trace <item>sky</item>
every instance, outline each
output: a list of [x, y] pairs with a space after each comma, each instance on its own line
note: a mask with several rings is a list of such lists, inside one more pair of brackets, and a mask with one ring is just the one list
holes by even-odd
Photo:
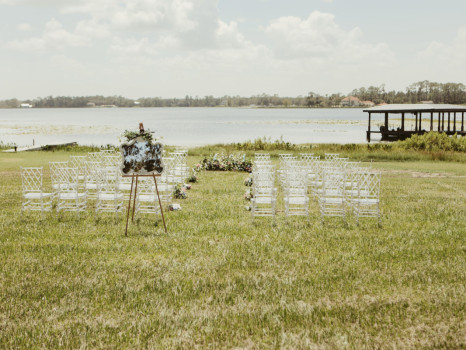
[[180, 0], [0, 0], [0, 99], [30, 99], [49, 96], [121, 95], [129, 98], [150, 97], [218, 96], [231, 95], [249, 96], [263, 94], [286, 96], [304, 96], [311, 92], [322, 94], [341, 93], [346, 95], [355, 88], [385, 85], [386, 90], [404, 90], [409, 84], [423, 80], [466, 83], [466, 0]]

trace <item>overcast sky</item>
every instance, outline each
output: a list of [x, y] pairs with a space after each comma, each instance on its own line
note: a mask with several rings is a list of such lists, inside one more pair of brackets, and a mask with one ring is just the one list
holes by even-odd
[[0, 0], [0, 100], [15, 97], [22, 99], [50, 96], [121, 95], [132, 98], [143, 97], [165, 97], [242, 95], [247, 96], [265, 93], [286, 96], [306, 95], [311, 91], [323, 94], [338, 92], [345, 94], [358, 87], [385, 84], [387, 89], [403, 89], [411, 83], [422, 80], [466, 83], [466, 0], [167, 0]]

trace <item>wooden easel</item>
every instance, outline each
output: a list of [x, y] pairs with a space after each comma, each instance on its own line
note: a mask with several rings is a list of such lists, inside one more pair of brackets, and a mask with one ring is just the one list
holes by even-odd
[[128, 204], [127, 217], [125, 233], [125, 236], [127, 236], [128, 223], [129, 219], [129, 215], [131, 204], [133, 189], [134, 179], [136, 179], [136, 183], [135, 187], [133, 204], [132, 217], [132, 223], [134, 220], [135, 208], [137, 192], [138, 180], [139, 177], [153, 177], [155, 185], [157, 195], [160, 209], [163, 222], [165, 231], [165, 233], [167, 233], [167, 229], [164, 217], [163, 208], [160, 197], [157, 184], [156, 177], [161, 176], [161, 174], [157, 174], [154, 173], [150, 174], [140, 175], [136, 174], [128, 175], [123, 175], [123, 177], [132, 177], [131, 187], [129, 200]]

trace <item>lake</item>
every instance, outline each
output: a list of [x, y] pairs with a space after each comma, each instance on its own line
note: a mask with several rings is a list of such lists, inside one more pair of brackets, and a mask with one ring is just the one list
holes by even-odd
[[38, 144], [77, 142], [84, 145], [119, 145], [121, 133], [125, 130], [138, 130], [139, 122], [143, 122], [145, 128], [155, 132], [155, 137], [167, 145], [192, 146], [220, 143], [228, 143], [245, 141], [263, 137], [273, 140], [280, 139], [294, 143], [366, 143], [367, 114], [360, 109], [293, 109], [271, 108], [116, 108], [40, 109], [0, 109], [0, 141], [4, 143], [15, 143], [19, 146]]

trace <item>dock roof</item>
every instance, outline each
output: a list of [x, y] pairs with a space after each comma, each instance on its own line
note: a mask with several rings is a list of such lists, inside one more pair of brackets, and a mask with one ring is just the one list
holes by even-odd
[[442, 104], [389, 104], [368, 108], [363, 110], [364, 112], [375, 113], [405, 113], [428, 112], [466, 112], [466, 105]]

